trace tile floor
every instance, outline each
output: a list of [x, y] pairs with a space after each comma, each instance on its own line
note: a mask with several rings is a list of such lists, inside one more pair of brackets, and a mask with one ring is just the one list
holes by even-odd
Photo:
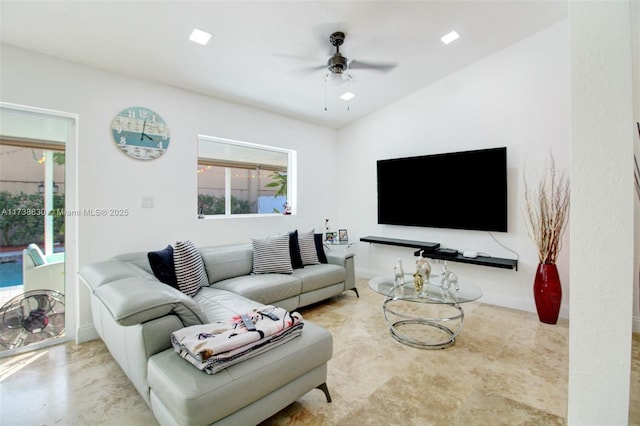
[[[274, 416], [264, 421], [262, 425], [486, 425], [566, 425], [568, 345], [568, 322], [562, 320], [556, 325], [541, 324], [534, 314], [474, 302], [466, 305], [464, 330], [453, 347], [442, 350], [420, 350], [400, 344], [391, 337], [383, 320], [380, 307], [384, 297], [367, 288], [366, 281], [358, 279], [359, 299], [351, 292], [300, 311], [306, 319], [330, 329], [334, 336], [334, 355], [329, 364], [328, 384], [334, 401], [329, 405], [319, 390], [313, 390]], [[71, 343], [0, 360], [0, 425], [153, 425], [157, 423], [142, 399], [112, 359], [100, 340], [77, 346]], [[640, 425], [640, 335], [635, 334], [633, 343], [630, 425]]]

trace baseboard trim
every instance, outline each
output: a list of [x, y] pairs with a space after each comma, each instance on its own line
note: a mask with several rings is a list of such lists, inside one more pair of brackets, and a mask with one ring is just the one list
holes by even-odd
[[80, 326], [76, 329], [76, 343], [79, 344], [94, 340], [99, 339], [99, 336], [95, 328], [91, 323], [86, 325]]

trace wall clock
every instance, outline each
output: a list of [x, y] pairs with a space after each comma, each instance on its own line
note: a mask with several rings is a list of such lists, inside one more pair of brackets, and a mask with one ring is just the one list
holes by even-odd
[[140, 160], [151, 160], [159, 157], [164, 154], [169, 145], [170, 139], [170, 134], [169, 129], [162, 117], [154, 111], [144, 107], [140, 107], [136, 106], [127, 108], [118, 113], [114, 118], [112, 122], [112, 134], [115, 142], [119, 149], [132, 158]]

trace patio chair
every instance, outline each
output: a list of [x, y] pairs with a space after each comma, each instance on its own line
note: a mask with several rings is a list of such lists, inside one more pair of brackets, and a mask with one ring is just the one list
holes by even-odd
[[23, 277], [24, 293], [36, 290], [40, 290], [44, 289], [51, 290], [64, 294], [64, 253], [57, 253], [47, 256], [45, 256], [37, 245], [32, 243], [23, 251]]

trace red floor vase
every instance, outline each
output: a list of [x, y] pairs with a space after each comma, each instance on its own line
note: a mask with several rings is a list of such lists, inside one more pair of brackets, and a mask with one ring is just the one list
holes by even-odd
[[558, 318], [562, 297], [562, 290], [559, 276], [556, 264], [539, 264], [536, 273], [534, 283], [534, 298], [540, 322], [550, 324], [556, 324]]

